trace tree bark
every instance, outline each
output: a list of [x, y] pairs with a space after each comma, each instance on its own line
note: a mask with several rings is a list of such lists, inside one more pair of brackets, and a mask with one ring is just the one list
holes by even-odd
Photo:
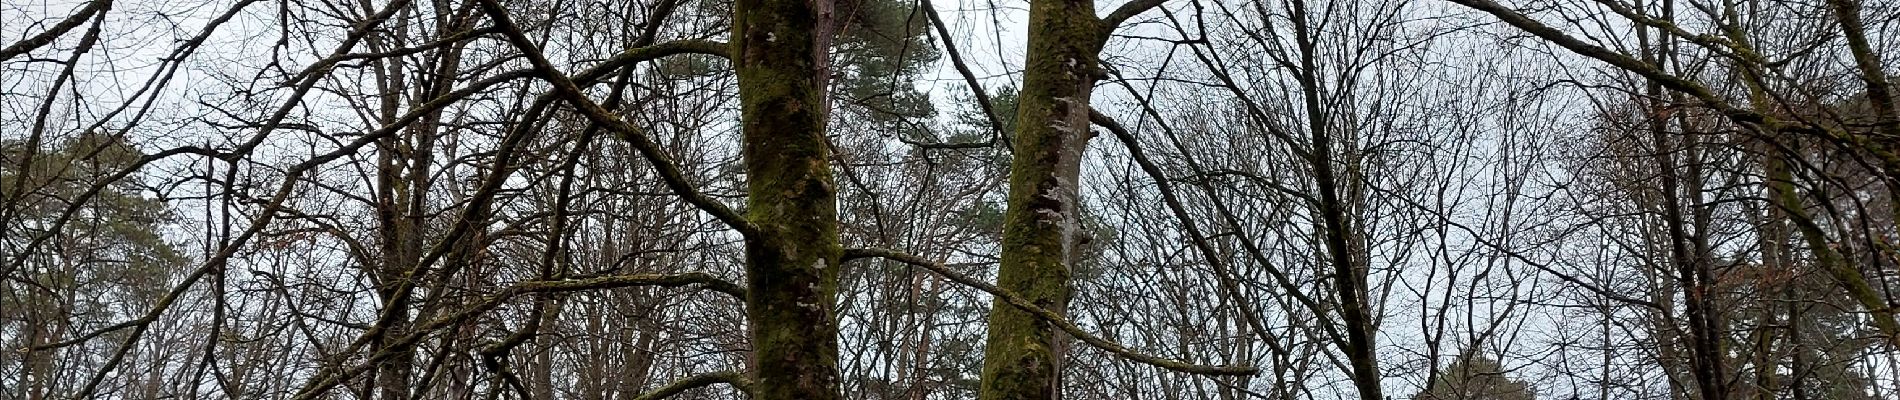
[[836, 199], [825, 134], [826, 108], [824, 94], [832, 0], [739, 0], [734, 3], [732, 60], [738, 74], [741, 103], [743, 156], [748, 177], [747, 220], [758, 229], [746, 239], [748, 333], [753, 347], [754, 398], [762, 400], [799, 399], [836, 399], [841, 396], [837, 357], [837, 327], [834, 314], [840, 251]]
[[[1088, 140], [1090, 94], [1097, 78], [1099, 52], [1106, 36], [1102, 22], [1095, 17], [1093, 0], [1032, 0], [1030, 10], [1028, 44], [1023, 87], [1020, 94], [1009, 185], [997, 285], [1039, 306], [1065, 316], [1070, 294], [1071, 268], [1078, 252], [1078, 182], [1081, 158]], [[989, 400], [1023, 400], [1060, 398], [1060, 369], [1066, 338], [1052, 325], [997, 298], [991, 308], [979, 398]]]

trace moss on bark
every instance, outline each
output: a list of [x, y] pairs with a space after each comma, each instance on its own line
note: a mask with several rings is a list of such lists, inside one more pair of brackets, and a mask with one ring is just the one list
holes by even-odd
[[[1076, 253], [1078, 179], [1081, 157], [1089, 136], [1089, 99], [1098, 69], [1098, 54], [1106, 35], [1091, 0], [1032, 0], [1027, 59], [1017, 118], [1018, 127], [1008, 192], [998, 287], [1019, 294], [1041, 308], [1065, 314], [1071, 289], [1069, 280]], [[980, 398], [999, 400], [1055, 399], [1060, 395], [1060, 364], [1067, 339], [1052, 325], [998, 299], [991, 310]]]
[[739, 77], [744, 162], [748, 175], [747, 220], [759, 229], [746, 240], [749, 332], [753, 348], [754, 399], [835, 399], [840, 397], [837, 363], [837, 326], [833, 314], [840, 256], [834, 187], [825, 140], [824, 72], [825, 20], [829, 18], [829, 0], [737, 0], [734, 5], [732, 58]]

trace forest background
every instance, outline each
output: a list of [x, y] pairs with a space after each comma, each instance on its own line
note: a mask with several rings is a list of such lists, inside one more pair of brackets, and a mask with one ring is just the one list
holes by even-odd
[[0, 382], [0, 398], [704, 399], [1900, 399], [1900, 225], [1900, 117], [1895, 100], [1900, 4], [1889, 0], [1154, 0], [1097, 3], [1087, 0], [224, 0], [0, 0]]

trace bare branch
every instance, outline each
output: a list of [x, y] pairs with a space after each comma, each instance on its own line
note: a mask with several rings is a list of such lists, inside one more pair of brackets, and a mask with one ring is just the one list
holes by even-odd
[[0, 61], [4, 61], [52, 43], [60, 36], [79, 26], [94, 15], [109, 9], [112, 5], [113, 0], [93, 0], [85, 6], [47, 30], [31, 37], [19, 41], [0, 49]]
[[1195, 374], [1245, 376], [1256, 375], [1260, 369], [1250, 366], [1213, 366], [1192, 364], [1141, 353], [1088, 332], [1059, 314], [1036, 305], [1021, 296], [990, 284], [955, 272], [942, 263], [887, 249], [860, 249], [845, 249], [842, 259], [847, 261], [862, 258], [881, 258], [925, 268], [950, 280], [985, 292], [1043, 320], [1093, 346], [1130, 360], [1170, 370]]
[[657, 400], [676, 395], [688, 390], [720, 383], [726, 383], [748, 393], [750, 389], [750, 382], [740, 373], [733, 371], [717, 371], [697, 374], [676, 381], [650, 392], [641, 395], [633, 400]]
[[1104, 35], [1118, 28], [1129, 19], [1142, 13], [1160, 6], [1166, 0], [1134, 0], [1124, 4], [1113, 11], [1108, 15], [1102, 18]]
[[[668, 188], [691, 204], [708, 213], [748, 237], [757, 237], [759, 229], [738, 213], [717, 200], [700, 192], [689, 183], [674, 161], [653, 141], [638, 128], [625, 121], [586, 97], [574, 81], [554, 67], [525, 34], [508, 16], [506, 10], [494, 0], [482, 0], [481, 5], [508, 39], [529, 59], [537, 72], [555, 87], [555, 93], [575, 107], [588, 119], [617, 133], [653, 164]], [[662, 50], [651, 53], [628, 52], [622, 54], [660, 54]], [[693, 46], [681, 45], [680, 53]]]

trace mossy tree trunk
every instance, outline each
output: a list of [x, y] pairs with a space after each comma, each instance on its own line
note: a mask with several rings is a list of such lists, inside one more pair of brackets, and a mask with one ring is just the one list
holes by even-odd
[[[1861, 15], [1862, 3], [1858, 0], [1829, 0], [1828, 4], [1840, 27], [1865, 88], [1865, 96], [1872, 108], [1877, 128], [1873, 131], [1890, 138], [1900, 138], [1900, 111], [1897, 111], [1891, 84], [1882, 61], [1882, 55], [1874, 49], [1866, 34], [1866, 25]], [[1891, 159], [1883, 159], [1881, 169], [1887, 176], [1883, 180], [1889, 190], [1889, 209], [1895, 215], [1900, 215], [1900, 164]], [[1890, 322], [1894, 319], [1893, 306], [1882, 302], [1878, 304], [1866, 304], [1878, 320]], [[1900, 343], [1900, 326], [1883, 325], [1884, 334], [1889, 335], [1889, 342]], [[1882, 150], [1890, 151], [1894, 147], [1890, 142]], [[1856, 298], [1864, 297], [1857, 293]]]
[[[1784, 147], [1799, 148], [1799, 144], [1780, 144], [1762, 143], [1761, 158], [1772, 215], [1787, 217], [1770, 219], [1785, 224], [1770, 232], [1786, 232], [1789, 226], [1807, 244], [1814, 260], [1836, 280], [1853, 300], [1867, 308], [1875, 329], [1891, 343], [1900, 343], [1900, 321], [1896, 321], [1893, 307], [1867, 279], [1866, 274], [1847, 261], [1847, 257], [1838, 250], [1808, 212], [1795, 183], [1794, 169], [1789, 155], [1778, 149]], [[1862, 79], [1867, 85], [1866, 95], [1882, 134], [1900, 137], [1900, 125], [1895, 124], [1893, 100], [1883, 68], [1868, 44], [1857, 0], [1829, 0], [1828, 5], [1841, 28]], [[1775, 108], [1763, 77], [1748, 69], [1741, 69], [1742, 82], [1748, 89], [1750, 110], [1766, 115]], [[1740, 28], [1740, 11], [1729, 5], [1724, 12], [1733, 20], [1724, 31], [1728, 39], [1751, 54], [1759, 54], [1751, 40]], [[1887, 184], [1893, 189], [1895, 164], [1883, 161], [1883, 168], [1888, 174]], [[1771, 142], [1779, 135], [1774, 132], [1762, 132]], [[1889, 203], [1890, 208], [1900, 210], [1900, 200]], [[1748, 61], [1763, 65], [1768, 61], [1759, 58]], [[1764, 258], [1768, 257], [1768, 248], [1764, 247]], [[1890, 198], [1900, 192], [1890, 192]]]
[[[1027, 60], [1019, 102], [998, 280], [999, 287], [1019, 294], [1043, 308], [1065, 314], [1070, 294], [1070, 268], [1076, 260], [1078, 231], [1078, 179], [1081, 157], [1089, 137], [1089, 98], [1098, 73], [1098, 57], [1108, 29], [1096, 16], [1093, 0], [1031, 0]], [[992, 400], [1058, 399], [1060, 388], [1059, 365], [1066, 339], [1050, 324], [997, 299], [990, 313], [980, 398]]]
[[1873, 109], [1881, 133], [1891, 136], [1900, 136], [1900, 113], [1897, 109], [1889, 80], [1879, 53], [1874, 48], [1866, 34], [1866, 27], [1861, 14], [1862, 5], [1860, 0], [1827, 0], [1829, 8], [1839, 24], [1862, 81], [1866, 86], [1866, 97]]
[[840, 252], [835, 193], [825, 135], [826, 107], [824, 97], [827, 46], [831, 14], [831, 0], [739, 0], [734, 3], [732, 60], [739, 76], [744, 162], [748, 176], [747, 220], [758, 229], [746, 239], [749, 332], [753, 348], [754, 398], [764, 400], [795, 399], [835, 399], [841, 397], [837, 361], [837, 327], [834, 314]]

